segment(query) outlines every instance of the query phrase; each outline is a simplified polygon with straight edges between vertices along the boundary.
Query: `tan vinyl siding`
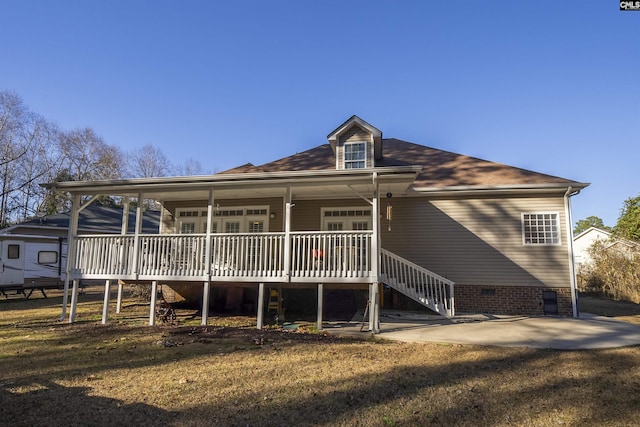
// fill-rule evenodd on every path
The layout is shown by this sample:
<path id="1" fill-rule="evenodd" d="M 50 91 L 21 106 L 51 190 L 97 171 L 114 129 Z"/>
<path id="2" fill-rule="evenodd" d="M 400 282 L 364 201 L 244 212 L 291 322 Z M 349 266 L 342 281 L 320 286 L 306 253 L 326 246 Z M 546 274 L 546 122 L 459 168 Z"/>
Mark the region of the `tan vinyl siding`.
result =
<path id="1" fill-rule="evenodd" d="M 371 206 L 360 199 L 334 199 L 332 200 L 294 200 L 295 205 L 292 209 L 292 231 L 317 231 L 321 229 L 321 207 L 361 207 L 366 208 Z M 283 199 L 275 198 L 252 199 L 214 200 L 222 207 L 245 206 L 257 206 L 268 205 L 271 213 L 275 213 L 277 218 L 269 220 L 269 231 L 274 232 L 284 231 L 284 204 Z M 181 202 L 165 202 L 163 214 L 163 234 L 170 234 L 175 233 L 175 221 L 171 219 L 171 215 L 175 216 L 176 208 L 206 208 L 207 201 L 183 201 Z"/>
<path id="2" fill-rule="evenodd" d="M 340 142 L 343 143 L 347 142 L 366 141 L 371 141 L 371 134 L 358 126 L 353 126 L 343 133 L 340 137 Z"/>
<path id="3" fill-rule="evenodd" d="M 461 285 L 491 285 L 565 287 L 570 286 L 568 263 L 564 202 L 562 196 L 529 198 L 490 198 L 431 200 L 420 198 L 393 199 L 393 216 L 391 233 L 387 231 L 387 220 L 382 220 L 382 247 L 451 279 Z M 553 246 L 523 246 L 521 218 L 523 212 L 553 212 L 559 214 L 561 245 Z"/>
<path id="4" fill-rule="evenodd" d="M 284 230 L 284 222 L 283 199 L 279 198 L 255 198 L 253 199 L 214 199 L 214 204 L 219 204 L 221 208 L 240 206 L 269 206 L 269 213 L 275 213 L 276 217 L 273 219 L 269 218 L 269 232 L 279 232 Z M 177 232 L 175 228 L 175 221 L 171 216 L 175 217 L 176 208 L 193 208 L 206 209 L 207 205 L 207 200 L 195 201 L 165 202 L 162 217 L 162 226 L 163 234 L 173 234 Z"/>
<path id="5" fill-rule="evenodd" d="M 326 207 L 361 207 L 365 208 L 370 206 L 360 199 L 336 199 L 332 200 L 311 200 L 295 201 L 295 206 L 292 210 L 292 231 L 314 231 L 321 230 L 321 208 Z"/>

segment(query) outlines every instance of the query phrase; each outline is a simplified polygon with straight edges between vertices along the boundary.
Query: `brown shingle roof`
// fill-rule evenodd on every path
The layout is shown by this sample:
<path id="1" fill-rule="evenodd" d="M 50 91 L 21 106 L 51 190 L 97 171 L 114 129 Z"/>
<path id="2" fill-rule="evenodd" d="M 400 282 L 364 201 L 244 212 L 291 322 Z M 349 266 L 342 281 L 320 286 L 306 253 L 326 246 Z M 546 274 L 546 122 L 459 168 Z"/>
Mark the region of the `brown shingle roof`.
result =
<path id="1" fill-rule="evenodd" d="M 414 188 L 427 187 L 433 188 L 463 186 L 492 186 L 534 184 L 569 184 L 575 182 L 566 179 L 446 151 L 396 139 L 382 139 L 383 159 L 376 162 L 376 167 L 421 165 L 422 169 L 414 183 Z M 269 163 L 249 168 L 247 164 L 224 173 L 297 171 L 308 170 L 326 170 L 335 169 L 336 163 L 335 156 L 329 144 L 323 144 L 314 148 Z"/>
<path id="2" fill-rule="evenodd" d="M 251 163 L 250 162 L 221 172 L 218 172 L 218 174 L 225 174 L 240 173 L 261 172 L 261 170 L 257 167 Z"/>
<path id="3" fill-rule="evenodd" d="M 335 155 L 330 145 L 327 143 L 311 149 L 271 162 L 258 166 L 262 171 L 267 172 L 293 171 L 312 170 L 335 169 L 336 165 Z"/>
<path id="4" fill-rule="evenodd" d="M 491 186 L 529 184 L 571 183 L 573 181 L 562 178 L 544 174 L 451 152 L 432 148 L 396 139 L 383 139 L 383 158 L 376 166 L 422 165 L 422 169 L 414 183 L 414 187 L 440 187 L 486 185 Z"/>

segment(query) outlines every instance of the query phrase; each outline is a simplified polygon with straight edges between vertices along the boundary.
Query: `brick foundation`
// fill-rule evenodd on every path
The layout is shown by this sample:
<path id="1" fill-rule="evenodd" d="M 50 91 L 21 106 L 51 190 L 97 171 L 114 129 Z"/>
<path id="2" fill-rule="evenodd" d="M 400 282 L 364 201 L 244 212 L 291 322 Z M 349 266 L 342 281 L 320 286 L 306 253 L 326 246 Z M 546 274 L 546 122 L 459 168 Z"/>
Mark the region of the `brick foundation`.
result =
<path id="1" fill-rule="evenodd" d="M 533 315 L 540 315 L 551 314 L 549 304 L 546 305 L 547 313 L 545 313 L 545 304 L 543 298 L 543 291 L 555 291 L 557 298 L 557 314 L 561 316 L 572 316 L 573 312 L 572 308 L 571 293 L 570 288 L 551 288 L 516 286 L 506 286 L 454 285 L 455 307 L 456 313 L 487 313 L 516 315 L 520 314 Z"/>

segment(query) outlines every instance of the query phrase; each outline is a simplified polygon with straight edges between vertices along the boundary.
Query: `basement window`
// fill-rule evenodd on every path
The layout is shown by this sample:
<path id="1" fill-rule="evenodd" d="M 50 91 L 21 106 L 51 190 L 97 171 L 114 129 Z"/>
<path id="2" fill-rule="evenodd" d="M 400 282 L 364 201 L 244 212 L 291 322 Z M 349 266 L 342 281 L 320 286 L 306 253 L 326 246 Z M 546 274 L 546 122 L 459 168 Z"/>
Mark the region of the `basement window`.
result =
<path id="1" fill-rule="evenodd" d="M 522 221 L 523 245 L 560 245 L 560 238 L 559 213 L 522 213 Z"/>

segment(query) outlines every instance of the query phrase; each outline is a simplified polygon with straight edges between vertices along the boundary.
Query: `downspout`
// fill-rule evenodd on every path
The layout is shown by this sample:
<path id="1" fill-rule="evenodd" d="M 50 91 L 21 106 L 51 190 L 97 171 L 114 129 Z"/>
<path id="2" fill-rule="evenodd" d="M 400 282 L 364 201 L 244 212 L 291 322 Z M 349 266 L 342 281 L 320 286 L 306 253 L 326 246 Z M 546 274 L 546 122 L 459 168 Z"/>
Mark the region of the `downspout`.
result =
<path id="1" fill-rule="evenodd" d="M 577 284 L 575 268 L 573 245 L 573 241 L 572 224 L 573 225 L 570 201 L 570 197 L 579 193 L 580 190 L 572 193 L 573 187 L 570 185 L 564 195 L 565 214 L 566 226 L 566 233 L 568 252 L 570 283 L 573 314 L 573 318 L 577 318 L 579 316 L 578 303 Z"/>

